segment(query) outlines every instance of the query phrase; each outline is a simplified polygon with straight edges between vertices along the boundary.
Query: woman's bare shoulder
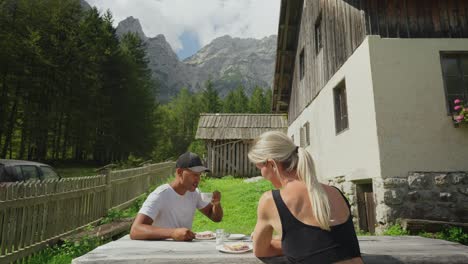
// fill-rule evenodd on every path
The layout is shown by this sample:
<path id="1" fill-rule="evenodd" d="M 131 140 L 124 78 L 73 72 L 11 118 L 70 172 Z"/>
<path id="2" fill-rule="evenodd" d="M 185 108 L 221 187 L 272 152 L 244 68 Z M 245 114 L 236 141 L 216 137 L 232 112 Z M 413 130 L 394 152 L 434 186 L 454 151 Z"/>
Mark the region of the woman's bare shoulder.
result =
<path id="1" fill-rule="evenodd" d="M 345 222 L 348 218 L 350 213 L 346 201 L 345 201 L 343 196 L 339 190 L 335 187 L 326 185 L 323 185 L 323 187 L 326 192 L 328 196 L 332 217 L 330 218 L 334 219 L 336 225 Z"/>
<path id="2" fill-rule="evenodd" d="M 273 202 L 273 198 L 272 191 L 268 191 L 263 193 L 259 200 L 259 208 L 268 206 Z"/>

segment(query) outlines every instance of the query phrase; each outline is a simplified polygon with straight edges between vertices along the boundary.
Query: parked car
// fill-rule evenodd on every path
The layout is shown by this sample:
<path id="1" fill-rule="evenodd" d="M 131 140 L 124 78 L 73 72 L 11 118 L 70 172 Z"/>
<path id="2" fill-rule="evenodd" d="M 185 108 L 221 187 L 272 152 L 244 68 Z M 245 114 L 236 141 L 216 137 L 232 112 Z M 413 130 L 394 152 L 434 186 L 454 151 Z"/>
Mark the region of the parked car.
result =
<path id="1" fill-rule="evenodd" d="M 21 160 L 0 159 L 0 182 L 6 182 L 29 181 L 39 180 L 54 179 L 59 179 L 61 178 L 57 172 L 49 165 L 37 162 Z"/>

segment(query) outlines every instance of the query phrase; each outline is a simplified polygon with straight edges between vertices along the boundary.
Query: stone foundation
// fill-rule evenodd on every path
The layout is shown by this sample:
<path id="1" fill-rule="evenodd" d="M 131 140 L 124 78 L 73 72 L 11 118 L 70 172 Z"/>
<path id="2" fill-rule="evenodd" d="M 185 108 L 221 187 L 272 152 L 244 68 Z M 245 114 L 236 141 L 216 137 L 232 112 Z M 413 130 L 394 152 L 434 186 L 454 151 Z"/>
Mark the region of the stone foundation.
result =
<path id="1" fill-rule="evenodd" d="M 375 190 L 380 190 L 377 192 L 377 221 L 386 224 L 393 223 L 396 218 L 421 219 L 468 223 L 468 172 L 411 172 L 407 179 L 401 178 L 387 178 L 378 182 L 374 183 Z"/>
<path id="2" fill-rule="evenodd" d="M 410 172 L 407 178 L 380 178 L 372 179 L 374 196 L 376 207 L 376 221 L 377 223 L 376 232 L 379 233 L 390 225 L 394 224 L 398 218 L 421 219 L 453 222 L 468 223 L 468 172 Z M 344 175 L 333 179 L 328 183 L 341 189 L 349 199 L 351 204 L 356 226 L 358 221 L 357 216 L 358 216 L 356 196 L 356 186 L 354 182 L 346 181 Z"/>

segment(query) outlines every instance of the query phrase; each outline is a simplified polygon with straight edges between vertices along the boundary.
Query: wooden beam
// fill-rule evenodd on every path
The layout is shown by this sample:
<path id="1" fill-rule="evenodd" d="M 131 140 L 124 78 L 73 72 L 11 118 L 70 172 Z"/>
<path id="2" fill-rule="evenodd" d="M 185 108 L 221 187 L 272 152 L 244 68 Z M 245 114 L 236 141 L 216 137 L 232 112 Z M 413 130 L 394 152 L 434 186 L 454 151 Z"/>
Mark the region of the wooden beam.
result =
<path id="1" fill-rule="evenodd" d="M 286 28 L 289 27 L 289 21 L 291 6 L 293 1 L 286 1 L 287 5 L 286 7 L 286 11 L 285 24 Z M 279 89 L 278 94 L 280 97 L 283 87 L 282 82 L 284 70 L 284 61 L 283 61 L 280 66 L 280 72 Z M 283 36 L 283 43 L 282 41 L 283 46 L 279 48 L 281 49 L 279 50 L 286 51 L 287 49 L 288 32 L 286 29 Z M 279 110 L 279 106 L 277 104 L 276 106 L 276 112 L 280 111 Z"/>

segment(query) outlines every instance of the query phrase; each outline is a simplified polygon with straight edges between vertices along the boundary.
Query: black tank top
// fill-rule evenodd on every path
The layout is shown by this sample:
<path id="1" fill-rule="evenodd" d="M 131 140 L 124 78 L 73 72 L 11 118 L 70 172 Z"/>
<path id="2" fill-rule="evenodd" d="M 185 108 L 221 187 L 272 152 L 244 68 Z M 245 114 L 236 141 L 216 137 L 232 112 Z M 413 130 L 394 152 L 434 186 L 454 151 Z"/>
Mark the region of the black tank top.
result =
<path id="1" fill-rule="evenodd" d="M 279 190 L 273 190 L 272 193 L 280 218 L 282 226 L 282 249 L 285 256 L 287 256 L 291 263 L 332 263 L 357 257 L 360 257 L 360 250 L 352 219 L 351 214 L 345 223 L 331 227 L 331 231 L 322 230 L 320 227 L 308 225 L 295 218 L 286 205 L 281 197 Z M 340 193 L 350 209 L 349 202 L 340 190 L 336 188 Z"/>

